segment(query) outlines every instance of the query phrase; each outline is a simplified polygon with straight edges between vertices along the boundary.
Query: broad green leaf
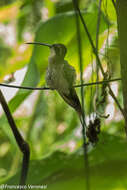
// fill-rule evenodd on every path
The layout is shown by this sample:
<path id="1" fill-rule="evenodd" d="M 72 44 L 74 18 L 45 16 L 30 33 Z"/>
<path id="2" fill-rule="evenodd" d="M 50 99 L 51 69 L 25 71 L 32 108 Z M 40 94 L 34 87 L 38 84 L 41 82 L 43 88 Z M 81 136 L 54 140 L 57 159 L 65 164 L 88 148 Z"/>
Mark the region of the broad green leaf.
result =
<path id="1" fill-rule="evenodd" d="M 106 133 L 102 133 L 100 142 L 93 149 L 89 154 L 90 178 L 90 185 L 92 189 L 99 190 L 103 189 L 104 190 L 115 190 L 116 188 L 125 190 L 127 187 L 127 179 L 126 181 L 127 176 L 126 172 L 127 168 L 127 158 L 126 160 L 127 155 L 126 142 L 125 140 L 119 137 L 111 135 L 107 135 Z M 83 156 L 79 150 L 78 152 L 68 155 L 64 153 L 60 152 L 56 152 L 53 154 L 46 157 L 41 160 L 35 161 L 31 161 L 30 168 L 28 176 L 27 184 L 46 185 L 48 186 L 48 189 L 55 190 L 60 189 L 64 190 L 65 189 L 69 190 L 69 189 L 73 190 L 80 189 L 85 189 L 85 183 L 86 175 L 84 167 L 84 163 Z M 12 184 L 18 184 L 19 173 L 7 182 L 3 183 Z"/>
<path id="2" fill-rule="evenodd" d="M 36 34 L 35 41 L 53 44 L 54 43 L 62 43 L 66 45 L 68 49 L 68 53 L 66 58 L 72 66 L 73 64 L 78 71 L 78 54 L 77 45 L 75 17 L 75 13 L 73 12 L 67 12 L 65 13 L 59 14 L 45 22 L 41 23 L 40 24 L 37 30 Z M 44 73 L 46 69 L 48 60 L 49 52 L 48 48 L 41 46 L 35 46 L 33 52 L 32 57 L 33 55 L 36 59 L 36 63 L 41 74 L 45 74 Z M 94 7 L 94 11 L 92 8 L 92 12 L 88 12 L 82 11 L 82 14 L 85 19 L 88 29 L 91 35 L 93 40 L 95 40 L 96 32 L 97 11 L 97 7 L 95 5 Z M 90 61 L 91 48 L 87 37 L 83 27 L 81 27 L 82 40 L 83 48 L 83 65 L 87 65 Z M 106 28 L 107 30 L 107 23 L 103 15 L 102 17 L 100 31 L 100 35 Z"/>

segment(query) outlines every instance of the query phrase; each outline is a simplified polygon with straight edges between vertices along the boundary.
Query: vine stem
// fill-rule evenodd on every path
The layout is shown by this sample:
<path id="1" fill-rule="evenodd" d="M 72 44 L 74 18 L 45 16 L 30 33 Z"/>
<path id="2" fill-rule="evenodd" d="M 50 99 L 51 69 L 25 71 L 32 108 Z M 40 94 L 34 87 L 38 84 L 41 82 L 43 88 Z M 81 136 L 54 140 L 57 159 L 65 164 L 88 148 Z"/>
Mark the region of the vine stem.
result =
<path id="1" fill-rule="evenodd" d="M 103 76 L 104 77 L 105 77 L 105 73 L 100 60 L 97 50 L 94 44 L 90 34 L 88 30 L 87 26 L 83 17 L 77 3 L 76 4 L 76 9 L 79 15 L 84 28 L 87 35 L 90 43 L 93 50 L 94 55 L 95 54 L 98 64 L 99 67 Z M 125 118 L 124 110 L 123 109 L 118 101 L 111 88 L 109 84 L 106 86 L 108 86 L 109 92 L 112 97 L 117 105 L 123 116 Z"/>
<path id="2" fill-rule="evenodd" d="M 82 127 L 82 131 L 83 141 L 84 141 L 83 143 L 84 157 L 84 161 L 86 177 L 86 190 L 90 190 L 90 171 L 89 166 L 88 151 L 87 142 L 86 129 L 87 125 L 86 127 L 85 117 L 84 100 L 84 94 L 83 77 L 83 72 L 82 55 L 82 42 L 81 37 L 80 26 L 79 15 L 76 8 L 77 7 L 76 5 L 78 4 L 77 0 L 73 0 L 73 5 L 75 13 L 75 20 L 77 32 L 77 37 L 78 53 L 79 62 L 80 74 L 81 90 L 81 96 L 82 112 L 82 119 L 80 119 Z"/>

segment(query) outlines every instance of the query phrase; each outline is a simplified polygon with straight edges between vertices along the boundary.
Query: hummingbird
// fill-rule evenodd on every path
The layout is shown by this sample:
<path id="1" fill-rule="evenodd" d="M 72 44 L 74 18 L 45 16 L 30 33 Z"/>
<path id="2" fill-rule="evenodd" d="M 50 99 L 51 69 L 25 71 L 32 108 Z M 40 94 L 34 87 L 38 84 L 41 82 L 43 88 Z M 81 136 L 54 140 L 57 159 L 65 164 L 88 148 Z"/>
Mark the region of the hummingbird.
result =
<path id="1" fill-rule="evenodd" d="M 76 72 L 74 67 L 69 64 L 68 63 L 65 59 L 65 56 L 67 52 L 67 48 L 62 44 L 61 43 L 55 44 L 49 45 L 51 44 L 36 42 L 29 42 L 25 44 L 30 44 L 41 45 L 46 46 L 50 48 L 50 55 L 48 59 L 49 64 L 48 65 L 45 79 L 47 84 L 50 89 L 55 90 L 56 90 L 66 103 L 70 106 L 75 109 L 75 110 L 78 114 L 81 121 L 82 113 L 82 109 L 79 98 L 78 97 L 75 89 L 73 86 L 76 80 Z"/>

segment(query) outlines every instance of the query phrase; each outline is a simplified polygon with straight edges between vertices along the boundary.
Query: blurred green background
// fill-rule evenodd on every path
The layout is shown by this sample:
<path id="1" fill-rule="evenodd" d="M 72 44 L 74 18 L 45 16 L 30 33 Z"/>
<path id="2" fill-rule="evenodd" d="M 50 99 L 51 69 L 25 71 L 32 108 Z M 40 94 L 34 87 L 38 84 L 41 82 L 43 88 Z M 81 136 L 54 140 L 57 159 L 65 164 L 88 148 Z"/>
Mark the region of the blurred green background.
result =
<path id="1" fill-rule="evenodd" d="M 31 153 L 31 160 L 27 183 L 37 185 L 46 184 L 48 190 L 78 190 L 85 189 L 85 182 L 87 173 L 85 173 L 82 146 L 82 138 L 80 122 L 74 110 L 67 105 L 55 91 L 37 91 L 17 90 L 9 88 L 1 87 L 2 91 L 6 98 L 20 132 L 30 145 Z M 77 72 L 77 84 L 80 84 L 80 71 L 79 67 L 75 18 L 72 1 L 68 0 L 2 0 L 0 3 L 0 82 L 18 85 L 35 87 L 36 86 L 45 86 L 45 73 L 48 62 L 49 50 L 44 47 L 34 47 L 24 44 L 25 42 L 34 41 L 49 43 L 62 43 L 66 45 L 68 49 L 66 59 L 70 64 L 74 66 Z M 104 104 L 99 105 L 98 111 L 105 115 L 110 114 L 110 116 L 106 119 L 101 118 L 101 132 L 99 135 L 99 140 L 95 146 L 89 144 L 88 150 L 90 177 L 90 184 L 91 190 L 123 190 L 127 189 L 127 152 L 123 118 L 112 98 L 107 94 Z M 103 0 L 102 4 L 101 19 L 99 34 L 99 55 L 105 71 L 107 66 L 112 78 L 120 77 L 119 58 L 119 49 L 117 35 L 116 13 L 111 0 Z M 0 184 L 18 184 L 22 157 L 1 107 L 0 109 Z M 95 60 L 92 50 L 85 32 L 81 24 L 81 33 L 83 57 L 83 74 L 84 82 L 91 82 L 96 79 Z M 82 14 L 86 22 L 93 41 L 95 42 L 96 36 L 98 9 L 98 0 L 80 0 L 79 3 Z M 95 114 L 95 86 L 93 87 L 85 87 L 84 95 L 86 119 L 87 125 Z M 120 82 L 113 82 L 111 86 L 120 103 L 122 104 L 122 95 Z M 104 97 L 101 94 L 103 90 L 101 84 L 99 87 L 100 96 L 99 101 Z M 78 87 L 76 90 L 80 98 L 80 90 Z M 100 75 L 100 81 L 103 76 Z"/>

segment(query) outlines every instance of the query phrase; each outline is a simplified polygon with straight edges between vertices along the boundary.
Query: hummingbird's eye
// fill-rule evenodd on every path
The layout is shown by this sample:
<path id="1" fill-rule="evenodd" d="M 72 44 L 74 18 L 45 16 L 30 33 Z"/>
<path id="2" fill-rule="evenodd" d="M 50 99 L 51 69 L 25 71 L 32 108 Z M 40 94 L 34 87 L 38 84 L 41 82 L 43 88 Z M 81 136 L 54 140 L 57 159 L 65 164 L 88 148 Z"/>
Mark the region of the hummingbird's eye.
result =
<path id="1" fill-rule="evenodd" d="M 53 47 L 53 51 L 54 50 L 56 55 L 61 57 L 61 58 L 65 56 L 67 51 L 65 46 L 62 44 L 55 44 L 51 47 Z"/>

